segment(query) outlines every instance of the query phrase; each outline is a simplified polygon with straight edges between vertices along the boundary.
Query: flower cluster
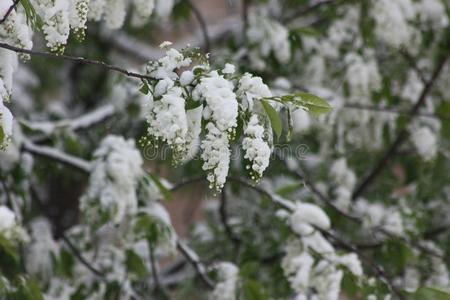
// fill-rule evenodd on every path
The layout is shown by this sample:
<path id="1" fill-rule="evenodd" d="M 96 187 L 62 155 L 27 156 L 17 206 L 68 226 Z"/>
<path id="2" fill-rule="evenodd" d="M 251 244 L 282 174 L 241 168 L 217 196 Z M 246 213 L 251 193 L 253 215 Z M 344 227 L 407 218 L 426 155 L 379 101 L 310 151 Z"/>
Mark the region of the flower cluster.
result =
<path id="1" fill-rule="evenodd" d="M 15 213 L 6 206 L 0 204 L 0 236 L 8 240 L 17 241 L 28 241 L 28 236 L 21 226 L 17 222 Z"/>
<path id="2" fill-rule="evenodd" d="M 242 143 L 242 147 L 245 151 L 245 156 L 243 157 L 251 162 L 247 167 L 250 171 L 251 178 L 254 180 L 257 180 L 261 178 L 262 174 L 269 164 L 271 150 L 267 143 L 263 140 L 264 131 L 264 127 L 259 124 L 257 115 L 252 115 L 244 131 L 245 136 Z"/>
<path id="3" fill-rule="evenodd" d="M 89 0 L 74 0 L 70 2 L 69 13 L 69 20 L 70 26 L 74 31 L 75 34 L 79 40 L 84 39 L 86 24 L 85 26 L 87 20 L 89 8 Z"/>
<path id="4" fill-rule="evenodd" d="M 436 134 L 428 127 L 424 126 L 417 129 L 413 129 L 411 138 L 414 146 L 421 157 L 425 160 L 431 160 L 436 156 L 437 152 L 437 147 L 438 143 Z"/>
<path id="5" fill-rule="evenodd" d="M 233 300 L 237 299 L 236 294 L 237 296 L 237 288 L 239 277 L 239 270 L 234 264 L 227 262 L 223 262 L 215 266 L 219 274 L 219 281 L 216 285 L 211 295 L 211 299 L 220 300 Z"/>
<path id="6" fill-rule="evenodd" d="M 264 69 L 266 65 L 265 61 L 272 53 L 279 63 L 287 63 L 291 57 L 291 48 L 288 29 L 279 23 L 265 16 L 257 14 L 250 14 L 249 19 L 249 26 L 246 33 L 249 43 L 255 46 L 255 49 L 251 51 L 250 56 L 251 62 L 253 67 L 259 70 Z"/>
<path id="7" fill-rule="evenodd" d="M 288 279 L 292 288 L 297 292 L 296 299 L 306 299 L 313 294 L 320 299 L 326 299 L 331 300 L 339 298 L 340 289 L 343 272 L 339 267 L 343 266 L 356 276 L 363 276 L 363 271 L 360 262 L 356 254 L 352 253 L 340 255 L 336 253 L 334 248 L 316 228 L 327 230 L 330 228 L 330 221 L 328 217 L 321 208 L 315 205 L 306 203 L 296 203 L 295 208 L 288 220 L 291 228 L 298 238 L 292 238 L 288 243 L 286 247 L 286 254 L 282 261 L 282 267 L 285 275 Z"/>
<path id="8" fill-rule="evenodd" d="M 207 173 L 207 178 L 210 183 L 210 187 L 219 190 L 224 186 L 228 173 L 231 155 L 230 144 L 235 137 L 238 120 L 240 116 L 244 119 L 243 142 L 243 147 L 246 153 L 245 157 L 250 163 L 250 174 L 254 180 L 259 179 L 269 163 L 271 149 L 267 141 L 272 132 L 262 125 L 259 120 L 267 117 L 262 112 L 260 100 L 272 95 L 269 89 L 260 78 L 247 73 L 240 76 L 235 74 L 235 66 L 228 64 L 221 70 L 212 70 L 206 62 L 184 71 L 179 75 L 179 70 L 189 67 L 194 60 L 207 60 L 191 49 L 185 49 L 181 52 L 174 49 L 168 49 L 165 56 L 147 66 L 147 74 L 153 79 L 145 82 L 144 87 L 148 95 L 147 107 L 148 137 L 143 138 L 143 143 L 155 143 L 160 139 L 168 144 L 174 153 L 175 163 L 182 162 L 196 153 L 199 144 L 202 151 L 201 157 L 204 162 L 203 168 Z M 204 124 L 204 138 L 200 139 L 202 124 Z M 171 43 L 164 43 L 161 47 L 167 47 Z"/>
<path id="9" fill-rule="evenodd" d="M 0 148 L 4 148 L 12 133 L 12 126 L 13 118 L 11 113 L 5 104 L 10 98 L 12 91 L 13 74 L 18 65 L 18 55 L 10 50 L 0 49 Z M 32 47 L 31 31 L 27 25 L 25 15 L 22 9 L 10 11 L 11 12 L 6 20 L 0 24 L 0 42 L 8 43 L 20 47 L 28 49 Z M 9 0 L 5 0 L 0 3 L 0 16 L 4 16 L 8 10 L 13 5 L 13 1 Z M 21 57 L 27 58 L 26 54 Z"/>
<path id="10" fill-rule="evenodd" d="M 91 175 L 89 188 L 85 195 L 81 198 L 80 203 L 81 210 L 84 212 L 89 220 L 98 220 L 98 216 L 107 215 L 117 223 L 121 222 L 127 215 L 137 211 L 137 200 L 136 191 L 138 180 L 142 174 L 142 166 L 143 162 L 139 152 L 135 147 L 134 141 L 130 140 L 127 141 L 121 137 L 115 136 L 107 136 L 101 143 L 99 148 L 95 151 L 94 156 L 95 159 Z"/>
<path id="11" fill-rule="evenodd" d="M 33 0 L 36 11 L 43 21 L 42 29 L 44 33 L 47 45 L 52 51 L 62 53 L 70 33 L 70 25 L 69 14 L 70 2 L 67 0 Z"/>
<path id="12" fill-rule="evenodd" d="M 128 11 L 132 6 L 133 10 L 133 13 L 131 21 L 133 26 L 142 26 L 149 20 L 153 13 L 160 18 L 165 18 L 170 15 L 170 14 L 174 5 L 174 0 L 151 0 L 147 1 L 143 0 L 135 0 L 131 1 L 127 0 L 90 0 L 88 16 L 89 20 L 99 21 L 103 19 L 108 28 L 113 30 L 121 28 L 123 25 Z"/>

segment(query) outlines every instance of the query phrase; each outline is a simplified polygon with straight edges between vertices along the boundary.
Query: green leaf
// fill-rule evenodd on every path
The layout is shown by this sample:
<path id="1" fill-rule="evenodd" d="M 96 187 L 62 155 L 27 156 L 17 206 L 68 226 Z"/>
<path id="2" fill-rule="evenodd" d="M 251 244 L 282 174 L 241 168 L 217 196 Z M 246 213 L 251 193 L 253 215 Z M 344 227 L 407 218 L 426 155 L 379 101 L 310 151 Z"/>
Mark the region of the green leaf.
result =
<path id="1" fill-rule="evenodd" d="M 239 272 L 241 277 L 248 278 L 252 277 L 256 275 L 260 269 L 260 266 L 258 262 L 254 261 L 250 261 L 245 263 L 240 267 L 240 271 Z"/>
<path id="2" fill-rule="evenodd" d="M 317 116 L 324 113 L 331 111 L 332 107 L 327 101 L 315 95 L 303 92 L 298 92 L 292 96 L 295 96 L 291 100 L 293 104 L 307 109 L 312 115 Z"/>
<path id="3" fill-rule="evenodd" d="M 131 250 L 126 250 L 126 264 L 128 271 L 137 275 L 139 277 L 137 278 L 142 278 L 146 276 L 147 274 L 147 270 L 143 261 L 141 257 Z"/>
<path id="4" fill-rule="evenodd" d="M 291 29 L 291 33 L 296 34 L 300 36 L 302 35 L 307 36 L 319 36 L 320 34 L 320 32 L 315 29 L 311 27 L 298 27 L 300 28 L 296 28 L 292 30 Z"/>
<path id="5" fill-rule="evenodd" d="M 8 259 L 12 260 L 15 264 L 16 263 L 19 261 L 19 257 L 15 248 L 11 242 L 2 235 L 0 233 L 0 257 L 4 257 L 4 255 L 6 255 Z"/>
<path id="6" fill-rule="evenodd" d="M 254 280 L 249 279 L 245 279 L 247 280 L 244 280 L 242 291 L 243 291 L 243 299 L 250 300 L 268 300 L 269 298 L 267 292 L 262 285 L 258 282 Z"/>
<path id="7" fill-rule="evenodd" d="M 33 6 L 30 1 L 31 0 L 19 0 L 22 5 L 24 9 L 27 21 L 28 24 L 32 27 L 33 31 L 38 31 L 38 29 L 43 23 L 39 16 L 36 12 Z"/>
<path id="8" fill-rule="evenodd" d="M 288 131 L 286 135 L 286 138 L 287 142 L 290 142 L 292 138 L 293 130 L 293 121 L 291 108 L 287 107 L 287 111 L 288 125 Z"/>
<path id="9" fill-rule="evenodd" d="M 147 83 L 143 82 L 143 83 L 140 89 L 138 90 L 142 93 L 146 95 L 148 95 L 149 91 L 150 91 Z"/>
<path id="10" fill-rule="evenodd" d="M 187 20 L 190 18 L 191 12 L 191 6 L 190 6 L 188 1 L 182 0 L 175 4 L 172 10 L 172 15 L 175 20 Z"/>
<path id="11" fill-rule="evenodd" d="M 278 139 L 281 135 L 282 131 L 282 124 L 279 116 L 277 111 L 266 101 L 265 100 L 261 100 L 261 102 L 269 118 L 271 125 L 271 126 L 277 137 Z"/>
<path id="12" fill-rule="evenodd" d="M 188 97 L 186 101 L 185 108 L 187 110 L 191 110 L 196 108 L 203 104 L 202 103 L 201 101 L 195 101 L 192 97 Z"/>
<path id="13" fill-rule="evenodd" d="M 150 177 L 155 183 L 163 195 L 166 200 L 172 200 L 172 194 L 170 190 L 162 183 L 158 177 L 152 174 L 149 174 Z"/>
<path id="14" fill-rule="evenodd" d="M 413 299 L 416 300 L 449 300 L 450 298 L 450 291 L 434 287 L 420 287 L 413 295 Z"/>
<path id="15" fill-rule="evenodd" d="M 3 144 L 5 136 L 4 132 L 2 127 L 0 127 L 0 146 Z"/>
<path id="16" fill-rule="evenodd" d="M 287 197 L 288 196 L 292 193 L 296 191 L 299 191 L 297 190 L 305 184 L 302 182 L 298 182 L 300 183 L 287 184 L 289 185 L 283 186 L 281 187 L 276 190 L 276 194 L 277 194 L 283 197 Z"/>

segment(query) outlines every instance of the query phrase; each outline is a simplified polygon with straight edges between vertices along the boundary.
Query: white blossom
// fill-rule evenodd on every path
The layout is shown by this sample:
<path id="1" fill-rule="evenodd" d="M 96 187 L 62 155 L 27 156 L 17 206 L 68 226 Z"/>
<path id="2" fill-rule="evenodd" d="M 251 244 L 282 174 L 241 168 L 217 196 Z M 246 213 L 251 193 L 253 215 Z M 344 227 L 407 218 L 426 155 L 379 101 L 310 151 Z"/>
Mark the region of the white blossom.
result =
<path id="1" fill-rule="evenodd" d="M 408 46 L 413 39 L 414 33 L 412 27 L 407 23 L 414 18 L 415 12 L 411 0 L 379 0 L 374 3 L 371 13 L 376 22 L 375 31 L 378 38 L 389 45 L 397 48 L 401 46 Z"/>
<path id="2" fill-rule="evenodd" d="M 227 63 L 226 62 L 224 69 L 223 67 L 222 73 L 227 74 L 231 74 L 235 73 L 235 66 L 231 64 Z"/>
<path id="3" fill-rule="evenodd" d="M 133 25 L 137 26 L 141 26 L 145 24 L 149 19 L 153 12 L 155 5 L 155 0 L 134 0 L 132 1 L 134 8 L 132 20 Z"/>
<path id="4" fill-rule="evenodd" d="M 106 4 L 104 8 L 104 17 L 105 23 L 108 28 L 112 30 L 118 29 L 122 27 L 124 23 L 126 15 L 129 2 L 128 0 L 106 0 Z"/>
<path id="5" fill-rule="evenodd" d="M 135 147 L 134 141 L 115 136 L 107 136 L 101 143 L 99 148 L 95 151 L 94 156 L 95 159 L 90 178 L 89 187 L 87 191 L 80 201 L 81 210 L 85 213 L 89 221 L 98 219 L 98 213 L 109 213 L 115 223 L 119 223 L 129 214 L 137 213 L 137 202 L 136 189 L 138 180 L 142 174 L 142 166 L 143 162 L 139 152 Z"/>
<path id="6" fill-rule="evenodd" d="M 267 85 L 263 83 L 262 78 L 254 76 L 249 73 L 246 73 L 240 78 L 237 93 L 236 91 L 237 96 L 243 100 L 242 106 L 246 109 L 253 111 L 254 101 L 263 98 L 270 97 L 273 95 Z"/>
<path id="7" fill-rule="evenodd" d="M 52 51 L 59 52 L 63 52 L 66 43 L 69 36 L 70 30 L 69 10 L 70 4 L 69 0 L 33 0 L 35 3 L 36 11 L 42 19 L 44 23 L 42 29 L 44 33 L 47 45 Z"/>
<path id="8" fill-rule="evenodd" d="M 244 138 L 242 142 L 242 147 L 245 152 L 244 158 L 250 162 L 247 168 L 250 172 L 252 179 L 257 180 L 261 178 L 264 171 L 269 164 L 270 160 L 271 150 L 269 146 L 263 137 L 264 135 L 264 127 L 259 124 L 258 118 L 259 117 L 255 114 L 251 116 L 249 121 L 244 131 Z"/>
<path id="9" fill-rule="evenodd" d="M 217 71 L 211 71 L 207 77 L 203 77 L 200 82 L 196 87 L 196 91 L 205 101 L 207 105 L 204 112 L 204 118 L 213 121 L 218 130 L 231 132 L 237 125 L 238 107 L 236 96 L 233 91 L 234 88 L 233 83 L 227 80 L 221 75 L 219 75 Z"/>
<path id="10" fill-rule="evenodd" d="M 351 191 L 354 187 L 356 183 L 356 177 L 353 171 L 348 167 L 347 162 L 345 158 L 340 158 L 333 163 L 330 169 L 330 175 L 334 182 L 345 187 Z"/>
<path id="11" fill-rule="evenodd" d="M 188 127 L 187 118 L 185 108 L 185 101 L 182 95 L 182 91 L 180 87 L 173 87 L 157 101 L 153 101 L 153 106 L 147 120 L 149 125 L 148 131 L 149 135 L 158 138 L 160 138 L 170 146 L 174 152 L 176 161 L 182 160 L 187 152 L 186 148 Z M 164 83 L 164 87 L 159 87 L 161 93 L 168 86 Z M 167 82 L 162 80 L 157 84 Z"/>
<path id="12" fill-rule="evenodd" d="M 224 186 L 228 174 L 230 159 L 229 141 L 227 132 L 222 131 L 217 128 L 214 123 L 210 122 L 206 125 L 207 132 L 201 144 L 202 153 L 201 157 L 204 163 L 202 167 L 207 173 L 207 178 L 210 183 L 210 187 L 219 190 Z"/>
<path id="13" fill-rule="evenodd" d="M 70 2 L 69 13 L 69 17 L 70 27 L 74 30 L 76 35 L 81 39 L 84 38 L 84 32 L 86 28 L 86 23 L 88 15 L 89 7 L 89 0 L 72 0 Z"/>
<path id="14" fill-rule="evenodd" d="M 100 21 L 103 16 L 105 9 L 105 5 L 106 7 L 107 0 L 89 0 L 89 6 L 88 15 L 88 19 L 96 21 Z"/>
<path id="15" fill-rule="evenodd" d="M 412 142 L 416 148 L 420 156 L 425 160 L 431 160 L 436 156 L 437 152 L 437 138 L 434 132 L 428 127 L 423 126 L 417 129 L 413 129 L 411 135 Z"/>
<path id="16" fill-rule="evenodd" d="M 237 299 L 237 288 L 239 277 L 239 270 L 234 264 L 227 262 L 223 262 L 215 266 L 219 274 L 219 281 L 212 292 L 210 299 L 215 300 L 233 300 Z"/>
<path id="17" fill-rule="evenodd" d="M 254 63 L 254 66 L 264 68 L 265 63 L 257 57 L 259 56 L 263 58 L 268 58 L 271 53 L 273 53 L 276 59 L 281 63 L 287 63 L 291 57 L 289 34 L 288 29 L 276 21 L 261 15 L 254 14 L 250 14 L 249 19 L 249 26 L 246 33 L 250 43 L 257 46 L 258 53 L 254 53 L 250 54 L 250 60 L 256 59 L 256 61 L 260 61 L 260 63 Z M 253 56 L 256 54 L 256 57 Z"/>
<path id="18" fill-rule="evenodd" d="M 58 257 L 59 253 L 59 246 L 53 238 L 51 229 L 51 225 L 45 218 L 37 218 L 32 221 L 30 225 L 31 233 L 31 243 L 27 246 L 26 257 L 26 270 L 35 276 L 41 276 L 46 279 L 49 279 L 53 272 L 54 268 L 54 257 Z"/>

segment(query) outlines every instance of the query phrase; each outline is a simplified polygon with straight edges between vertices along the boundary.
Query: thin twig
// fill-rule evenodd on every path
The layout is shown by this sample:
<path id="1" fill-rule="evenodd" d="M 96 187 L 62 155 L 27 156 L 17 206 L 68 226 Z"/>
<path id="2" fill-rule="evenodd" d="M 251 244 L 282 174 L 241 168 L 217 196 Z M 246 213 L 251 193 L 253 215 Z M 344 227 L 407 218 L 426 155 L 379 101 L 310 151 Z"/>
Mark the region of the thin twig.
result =
<path id="1" fill-rule="evenodd" d="M 21 1 L 19 0 L 14 0 L 13 4 L 9 7 L 6 13 L 0 21 L 0 24 L 4 23 L 8 17 L 19 3 Z M 3 1 L 5 0 L 1 0 Z"/>
<path id="2" fill-rule="evenodd" d="M 287 23 L 291 22 L 300 17 L 312 12 L 321 7 L 327 5 L 336 3 L 344 0 L 324 0 L 322 1 L 318 1 L 315 3 L 309 6 L 300 9 L 291 14 L 284 18 L 283 19 L 284 22 Z"/>
<path id="3" fill-rule="evenodd" d="M 210 51 L 210 45 L 211 47 L 210 37 L 208 32 L 208 28 L 205 20 L 201 12 L 198 7 L 189 0 L 187 2 L 191 8 L 196 18 L 197 19 L 201 29 L 204 41 L 204 51 L 207 53 L 211 52 Z"/>
<path id="4" fill-rule="evenodd" d="M 395 108 L 380 107 L 360 104 L 356 103 L 346 103 L 342 108 L 348 109 L 367 110 L 377 112 L 381 112 L 410 116 L 415 116 L 434 119 L 438 119 L 450 122 L 450 117 L 442 116 L 435 114 L 423 112 L 418 112 L 414 115 L 412 115 L 410 111 L 399 110 Z"/>
<path id="5" fill-rule="evenodd" d="M 224 228 L 225 232 L 227 236 L 234 246 L 236 252 L 238 248 L 239 248 L 241 240 L 234 234 L 232 229 L 229 223 L 228 224 L 227 203 L 227 199 L 226 186 L 224 186 L 221 193 L 219 210 L 219 214 L 221 222 Z"/>
<path id="6" fill-rule="evenodd" d="M 91 164 L 87 161 L 82 159 L 65 153 L 57 149 L 51 147 L 45 146 L 40 146 L 36 145 L 29 141 L 25 141 L 22 145 L 22 150 L 36 155 L 54 160 L 58 162 L 77 169 L 84 172 L 89 173 L 91 168 Z"/>
<path id="7" fill-rule="evenodd" d="M 193 183 L 205 181 L 207 179 L 203 176 L 198 176 L 200 177 L 195 177 L 181 182 L 171 187 L 170 191 L 173 192 L 174 192 L 188 185 Z"/>
<path id="8" fill-rule="evenodd" d="M 403 49 L 398 52 L 402 55 L 402 56 L 408 63 L 411 67 L 416 73 L 422 82 L 423 84 L 427 84 L 428 81 L 423 74 L 425 73 L 421 70 L 417 64 L 417 59 L 416 59 L 408 52 L 404 49 Z"/>
<path id="9" fill-rule="evenodd" d="M 352 195 L 352 199 L 354 200 L 361 196 L 365 191 L 373 182 L 384 169 L 387 164 L 389 160 L 396 152 L 399 147 L 407 140 L 408 134 L 407 125 L 405 125 L 400 131 L 394 141 L 389 148 L 382 157 L 376 164 L 372 170 L 365 178 L 357 187 Z M 416 102 L 416 103 L 410 111 L 409 114 L 413 116 L 417 114 L 421 106 L 423 105 L 435 82 L 438 78 L 447 61 L 447 60 L 450 55 L 450 46 L 447 53 L 441 60 L 437 65 L 430 79 L 424 87 Z"/>
<path id="10" fill-rule="evenodd" d="M 89 128 L 99 123 L 112 116 L 116 111 L 115 107 L 111 104 L 107 104 L 96 109 L 83 115 L 71 119 L 67 119 L 55 121 L 50 121 L 36 122 L 25 120 L 20 120 L 20 123 L 34 130 L 38 130 L 43 132 L 47 135 L 53 134 L 55 130 L 62 128 L 66 128 L 70 130 L 75 131 Z"/>
<path id="11" fill-rule="evenodd" d="M 81 63 L 86 64 L 93 65 L 109 70 L 121 73 L 127 76 L 142 79 L 152 80 L 153 78 L 150 76 L 129 71 L 125 69 L 120 68 L 120 67 L 108 64 L 102 61 L 95 60 L 61 54 L 57 54 L 49 52 L 41 51 L 30 50 L 13 46 L 5 43 L 0 43 L 0 48 L 2 48 L 13 51 L 19 53 L 23 53 L 28 54 L 34 56 L 49 57 L 59 59 L 67 60 Z"/>
<path id="12" fill-rule="evenodd" d="M 201 279 L 209 288 L 213 288 L 214 284 L 212 280 L 208 277 L 206 270 L 204 266 L 200 261 L 199 258 L 196 253 L 192 251 L 189 247 L 179 240 L 177 242 L 177 248 L 194 268 Z"/>
<path id="13" fill-rule="evenodd" d="M 162 285 L 159 277 L 157 263 L 155 257 L 154 248 L 149 242 L 149 255 L 152 273 L 154 282 L 155 282 L 155 292 L 159 293 L 165 299 L 169 298 L 167 292 Z"/>
<path id="14" fill-rule="evenodd" d="M 243 32 L 244 40 L 246 39 L 247 35 L 247 30 L 249 25 L 248 14 L 249 9 L 250 5 L 250 0 L 243 0 L 242 3 L 242 16 Z"/>
<path id="15" fill-rule="evenodd" d="M 343 216 L 354 222 L 361 224 L 362 220 L 358 217 L 345 212 L 338 207 L 327 197 L 317 188 L 311 179 L 305 171 L 299 166 L 294 170 L 290 170 L 298 179 L 304 182 L 304 183 L 317 198 L 326 205 L 333 209 L 334 211 Z M 287 166 L 286 161 L 282 159 L 279 155 L 277 155 L 280 160 Z"/>
<path id="16" fill-rule="evenodd" d="M 99 277 L 103 280 L 105 279 L 104 276 L 105 274 L 97 269 L 89 262 L 83 256 L 76 246 L 71 242 L 69 238 L 63 234 L 62 235 L 62 239 L 71 251 L 80 262 L 88 269 L 94 274 Z"/>

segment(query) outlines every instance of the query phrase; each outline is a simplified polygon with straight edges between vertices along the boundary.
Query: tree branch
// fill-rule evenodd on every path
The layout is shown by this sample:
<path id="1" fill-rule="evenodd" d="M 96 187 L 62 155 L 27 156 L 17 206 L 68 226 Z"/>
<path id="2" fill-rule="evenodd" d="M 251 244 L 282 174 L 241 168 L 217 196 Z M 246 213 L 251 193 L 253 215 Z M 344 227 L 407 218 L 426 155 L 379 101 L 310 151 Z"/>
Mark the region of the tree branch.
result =
<path id="1" fill-rule="evenodd" d="M 82 264 L 94 274 L 103 280 L 105 279 L 104 276 L 105 274 L 94 267 L 93 267 L 91 263 L 86 260 L 76 246 L 63 234 L 62 235 L 62 239 L 74 255 L 80 262 Z"/>
<path id="2" fill-rule="evenodd" d="M 239 237 L 235 236 L 231 227 L 229 223 L 228 222 L 228 217 L 226 205 L 227 205 L 227 199 L 226 186 L 224 186 L 221 193 L 219 210 L 219 214 L 221 222 L 224 228 L 225 232 L 227 236 L 234 246 L 236 252 L 238 248 L 239 248 L 241 240 Z"/>
<path id="3" fill-rule="evenodd" d="M 196 18 L 197 19 L 201 29 L 204 41 L 204 52 L 209 53 L 211 48 L 211 44 L 210 39 L 206 22 L 201 12 L 198 7 L 189 0 L 187 2 L 191 8 Z"/>
<path id="4" fill-rule="evenodd" d="M 30 50 L 13 46 L 5 43 L 0 43 L 0 47 L 18 53 L 23 53 L 28 54 L 33 56 L 48 57 L 72 61 L 96 66 L 100 67 L 104 69 L 121 73 L 127 76 L 142 79 L 152 80 L 153 78 L 150 76 L 137 73 L 129 71 L 113 65 L 108 64 L 102 61 L 95 60 L 72 56 L 62 54 L 62 55 L 49 52 Z"/>
<path id="5" fill-rule="evenodd" d="M 36 145 L 29 141 L 25 140 L 22 145 L 22 150 L 39 156 L 51 159 L 63 164 L 74 168 L 86 173 L 90 173 L 91 166 L 90 162 L 74 156 L 65 153 L 57 149 L 51 147 L 45 146 L 40 146 Z"/>
<path id="6" fill-rule="evenodd" d="M 60 120 L 52 122 L 53 121 L 34 122 L 26 120 L 21 120 L 20 122 L 33 130 L 41 131 L 48 135 L 52 134 L 56 130 L 60 128 L 66 128 L 74 131 L 89 128 L 95 125 L 112 116 L 116 111 L 115 107 L 111 104 L 107 104 L 96 109 L 92 111 L 78 117 L 71 119 Z"/>
<path id="7" fill-rule="evenodd" d="M 300 17 L 310 13 L 323 6 L 333 4 L 344 1 L 345 0 L 324 0 L 320 1 L 317 1 L 309 6 L 302 8 L 287 16 L 288 17 L 283 18 L 283 22 L 287 23 L 291 22 Z"/>
<path id="8" fill-rule="evenodd" d="M 14 0 L 13 4 L 10 6 L 6 12 L 6 13 L 0 21 L 0 24 L 4 23 L 8 17 L 19 3 L 21 1 L 19 0 Z M 5 0 L 1 0 L 3 1 Z"/>
<path id="9" fill-rule="evenodd" d="M 155 285 L 155 292 L 156 292 L 161 295 L 162 299 L 167 299 L 168 297 L 167 291 L 166 291 L 162 285 L 159 277 L 157 263 L 155 257 L 154 248 L 150 243 L 148 244 L 149 248 L 149 255 L 151 267 L 153 278 Z"/>
<path id="10" fill-rule="evenodd" d="M 442 116 L 435 114 L 423 112 L 418 112 L 414 115 L 411 114 L 411 111 L 397 110 L 399 109 L 393 108 L 381 107 L 366 105 L 355 103 L 346 103 L 342 108 L 354 109 L 361 110 L 367 110 L 377 112 L 383 112 L 401 115 L 411 116 L 415 116 L 433 119 L 438 119 L 450 122 L 450 117 Z"/>
<path id="11" fill-rule="evenodd" d="M 177 248 L 194 268 L 202 281 L 210 288 L 214 288 L 214 284 L 213 282 L 208 276 L 206 270 L 204 266 L 200 261 L 198 255 L 189 248 L 189 247 L 179 240 L 177 240 Z"/>
<path id="12" fill-rule="evenodd" d="M 402 143 L 406 141 L 408 134 L 407 126 L 405 125 L 400 131 L 394 141 L 389 148 L 382 157 L 376 164 L 372 170 L 365 178 L 357 187 L 352 195 L 352 199 L 354 200 L 361 196 L 365 191 L 373 182 L 383 170 L 387 164 L 389 160 L 395 153 Z M 435 82 L 438 78 L 447 60 L 450 55 L 450 48 L 449 46 L 447 53 L 440 61 L 437 65 L 431 77 L 427 83 L 424 87 L 415 104 L 409 112 L 409 114 L 413 116 L 417 114 L 421 106 L 423 105 Z"/>

